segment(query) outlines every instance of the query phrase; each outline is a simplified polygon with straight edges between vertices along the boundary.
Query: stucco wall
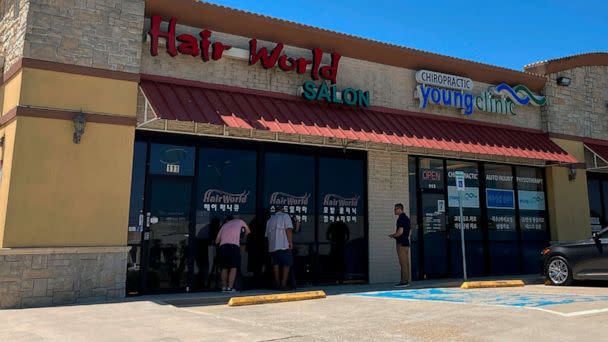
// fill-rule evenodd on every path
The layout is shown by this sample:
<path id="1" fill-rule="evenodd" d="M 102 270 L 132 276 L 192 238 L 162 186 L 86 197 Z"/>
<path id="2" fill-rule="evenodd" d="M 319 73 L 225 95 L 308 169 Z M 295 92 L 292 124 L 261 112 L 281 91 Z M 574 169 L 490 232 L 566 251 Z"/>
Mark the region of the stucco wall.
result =
<path id="1" fill-rule="evenodd" d="M 547 196 L 549 211 L 549 217 L 551 232 L 551 239 L 561 241 L 583 239 L 588 238 L 591 234 L 588 197 L 587 180 L 587 175 L 584 169 L 576 169 L 576 177 L 573 181 L 569 179 L 569 167 L 551 166 L 546 168 L 547 190 Z M 579 160 L 584 160 L 584 144 L 579 141 L 573 141 L 561 139 L 552 139 L 556 144 Z"/>
<path id="2" fill-rule="evenodd" d="M 126 244 L 126 224 L 128 217 L 134 134 L 134 128 L 130 126 L 104 124 L 88 122 L 80 144 L 72 143 L 73 121 L 18 116 L 12 163 L 6 220 L 2 247 L 95 246 L 120 246 Z"/>
<path id="3" fill-rule="evenodd" d="M 549 104 L 543 112 L 543 126 L 547 132 L 608 140 L 608 66 L 584 66 L 547 75 L 548 79 L 545 91 Z M 570 86 L 565 87 L 557 85 L 557 79 L 560 75 L 572 79 Z"/>
<path id="4" fill-rule="evenodd" d="M 531 128 L 541 129 L 540 108 L 531 106 L 516 106 L 517 116 L 478 112 L 470 116 L 463 116 L 458 109 L 432 105 L 425 109 L 419 108 L 419 101 L 413 97 L 416 85 L 415 76 L 416 70 L 412 70 L 359 60 L 343 56 L 340 61 L 337 82 L 339 89 L 349 87 L 370 91 L 372 105 L 459 118 Z M 172 57 L 166 53 L 165 40 L 159 38 L 159 56 L 150 56 L 150 36 L 146 34 L 147 39 L 142 46 L 141 73 L 191 80 L 229 85 L 296 95 L 304 82 L 311 79 L 309 73 L 299 75 L 294 72 L 285 72 L 276 67 L 267 71 L 259 65 L 249 66 L 248 61 L 225 56 L 219 60 L 203 62 L 201 58 L 183 55 Z M 213 31 L 211 41 L 220 41 L 225 44 L 249 51 L 249 40 L 256 37 L 242 37 Z M 310 50 L 286 46 L 283 51 L 287 56 L 312 58 Z M 187 33 L 198 37 L 198 33 L 203 29 L 177 25 L 177 35 Z M 477 94 L 487 89 L 491 84 L 475 82 L 473 93 Z M 266 42 L 258 40 L 258 49 L 265 46 L 270 50 L 275 47 L 275 42 Z M 146 19 L 144 30 L 147 34 L 150 25 L 150 20 Z M 323 51 L 327 53 L 323 62 L 329 64 L 329 54 L 333 51 Z M 166 31 L 166 21 L 161 28 Z"/>

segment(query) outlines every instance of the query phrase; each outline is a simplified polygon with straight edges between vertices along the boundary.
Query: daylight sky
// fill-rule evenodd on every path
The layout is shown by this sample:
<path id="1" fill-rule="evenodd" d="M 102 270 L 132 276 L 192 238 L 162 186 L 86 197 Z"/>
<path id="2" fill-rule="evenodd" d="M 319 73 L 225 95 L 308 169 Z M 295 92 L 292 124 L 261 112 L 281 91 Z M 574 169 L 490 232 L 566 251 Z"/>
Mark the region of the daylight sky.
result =
<path id="1" fill-rule="evenodd" d="M 560 0 L 496 1 L 438 1 L 336 0 L 332 1 L 296 0 L 279 1 L 273 0 L 214 0 L 209 2 L 332 30 L 399 45 L 519 70 L 525 65 L 533 62 L 587 52 L 608 51 L 608 0 L 573 1 Z"/>

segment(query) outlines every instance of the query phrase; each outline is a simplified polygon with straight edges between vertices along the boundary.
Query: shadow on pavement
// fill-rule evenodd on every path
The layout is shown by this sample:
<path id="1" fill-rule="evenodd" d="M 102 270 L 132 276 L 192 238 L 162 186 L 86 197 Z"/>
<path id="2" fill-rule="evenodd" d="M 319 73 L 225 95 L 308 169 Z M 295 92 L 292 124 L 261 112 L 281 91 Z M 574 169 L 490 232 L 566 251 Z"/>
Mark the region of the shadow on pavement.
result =
<path id="1" fill-rule="evenodd" d="M 242 292 L 227 294 L 216 292 L 208 292 L 165 295 L 144 296 L 125 299 L 134 301 L 141 300 L 152 301 L 160 305 L 172 305 L 178 307 L 192 307 L 216 305 L 225 305 L 233 297 L 286 293 L 286 291 L 262 290 L 251 290 Z M 458 287 L 462 284 L 462 279 L 440 279 L 436 280 L 413 281 L 410 287 L 395 287 L 393 283 L 367 284 L 345 285 L 312 286 L 302 287 L 293 292 L 322 290 L 329 296 L 367 292 L 386 291 L 432 288 L 451 288 Z M 545 280 L 538 275 L 508 276 L 475 278 L 468 279 L 473 281 L 492 280 L 521 279 L 527 284 L 542 284 Z"/>

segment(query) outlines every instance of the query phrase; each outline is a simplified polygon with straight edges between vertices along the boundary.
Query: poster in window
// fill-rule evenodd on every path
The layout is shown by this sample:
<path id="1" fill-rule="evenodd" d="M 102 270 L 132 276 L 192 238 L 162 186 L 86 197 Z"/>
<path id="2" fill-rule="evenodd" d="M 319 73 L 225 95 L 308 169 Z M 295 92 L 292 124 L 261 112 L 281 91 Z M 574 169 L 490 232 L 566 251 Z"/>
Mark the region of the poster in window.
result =
<path id="1" fill-rule="evenodd" d="M 514 190 L 492 189 L 486 189 L 486 202 L 487 208 L 492 209 L 515 209 L 514 200 Z"/>
<path id="2" fill-rule="evenodd" d="M 475 187 L 467 187 L 463 192 L 462 196 L 463 202 L 463 208 L 479 208 L 479 188 Z M 448 203 L 449 207 L 455 208 L 459 208 L 459 192 L 455 186 L 448 186 Z"/>
<path id="3" fill-rule="evenodd" d="M 520 210 L 530 210 L 545 211 L 545 197 L 544 192 L 540 191 L 532 191 L 518 190 L 518 201 Z"/>

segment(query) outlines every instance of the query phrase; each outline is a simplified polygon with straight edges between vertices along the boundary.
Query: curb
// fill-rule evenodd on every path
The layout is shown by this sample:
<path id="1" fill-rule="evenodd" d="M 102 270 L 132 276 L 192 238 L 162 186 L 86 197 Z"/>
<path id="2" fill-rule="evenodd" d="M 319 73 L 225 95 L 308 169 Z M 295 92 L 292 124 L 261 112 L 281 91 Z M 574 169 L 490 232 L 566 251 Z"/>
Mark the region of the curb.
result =
<path id="1" fill-rule="evenodd" d="M 522 280 L 497 280 L 495 281 L 472 281 L 463 282 L 460 288 L 463 289 L 489 288 L 506 287 L 521 287 L 526 286 Z"/>
<path id="2" fill-rule="evenodd" d="M 326 298 L 326 295 L 324 291 L 309 291 L 307 292 L 299 292 L 282 294 L 262 295 L 253 296 L 235 297 L 231 298 L 228 303 L 229 306 L 238 306 L 273 303 L 295 301 Z"/>

